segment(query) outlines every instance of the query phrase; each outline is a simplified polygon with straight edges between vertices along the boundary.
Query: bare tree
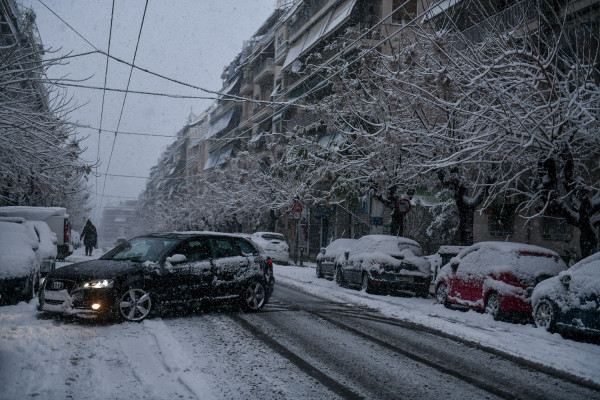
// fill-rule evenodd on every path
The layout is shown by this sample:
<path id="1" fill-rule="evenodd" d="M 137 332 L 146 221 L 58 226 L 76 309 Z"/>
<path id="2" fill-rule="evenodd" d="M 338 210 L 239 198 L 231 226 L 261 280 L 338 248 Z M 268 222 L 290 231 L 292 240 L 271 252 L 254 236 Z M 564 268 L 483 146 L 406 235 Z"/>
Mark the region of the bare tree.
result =
<path id="1" fill-rule="evenodd" d="M 68 118 L 74 107 L 46 76 L 46 70 L 50 67 L 62 63 L 61 59 L 42 60 L 42 51 L 33 46 L 25 46 L 21 40 L 0 49 L 0 204 L 81 207 L 86 207 L 88 193 L 85 178 L 91 171 L 90 166 L 83 162 L 80 157 L 83 150 L 80 146 L 80 140 L 75 135 L 75 130 Z M 71 198 L 83 204 L 68 204 Z"/>

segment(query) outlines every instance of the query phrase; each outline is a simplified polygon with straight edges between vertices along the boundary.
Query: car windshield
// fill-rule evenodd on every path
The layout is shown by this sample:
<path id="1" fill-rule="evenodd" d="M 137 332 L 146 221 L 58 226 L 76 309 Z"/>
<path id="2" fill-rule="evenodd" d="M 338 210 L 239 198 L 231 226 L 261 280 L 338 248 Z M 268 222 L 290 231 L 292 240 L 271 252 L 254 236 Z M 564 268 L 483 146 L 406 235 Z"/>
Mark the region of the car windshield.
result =
<path id="1" fill-rule="evenodd" d="M 151 237 L 138 237 L 121 244 L 100 258 L 104 260 L 127 260 L 143 262 L 147 261 L 158 262 L 174 245 L 178 243 L 178 240 L 174 239 Z"/>

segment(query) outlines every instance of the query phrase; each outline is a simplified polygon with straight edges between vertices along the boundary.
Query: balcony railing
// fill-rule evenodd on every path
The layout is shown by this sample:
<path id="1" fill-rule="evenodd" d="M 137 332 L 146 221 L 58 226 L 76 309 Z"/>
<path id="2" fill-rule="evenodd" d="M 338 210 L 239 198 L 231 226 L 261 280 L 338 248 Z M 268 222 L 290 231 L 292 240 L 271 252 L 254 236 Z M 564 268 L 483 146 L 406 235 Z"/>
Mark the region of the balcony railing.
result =
<path id="1" fill-rule="evenodd" d="M 275 70 L 274 65 L 275 67 L 274 58 L 265 58 L 253 68 L 254 82 L 257 83 L 267 76 L 271 76 Z"/>
<path id="2" fill-rule="evenodd" d="M 307 22 L 311 20 L 319 11 L 329 3 L 329 0 L 316 0 L 312 2 L 311 6 L 305 6 L 306 8 L 302 11 L 296 14 L 296 19 L 290 27 L 290 36 L 292 36 L 297 32 L 301 30 Z"/>
<path id="3" fill-rule="evenodd" d="M 515 4 L 493 15 L 462 31 L 457 39 L 457 43 L 456 47 L 460 49 L 466 47 L 467 43 L 480 43 L 484 41 L 486 37 L 490 32 L 499 33 L 505 32 L 511 29 L 525 24 L 534 19 L 538 14 L 538 10 L 534 2 L 527 0 L 521 0 Z"/>

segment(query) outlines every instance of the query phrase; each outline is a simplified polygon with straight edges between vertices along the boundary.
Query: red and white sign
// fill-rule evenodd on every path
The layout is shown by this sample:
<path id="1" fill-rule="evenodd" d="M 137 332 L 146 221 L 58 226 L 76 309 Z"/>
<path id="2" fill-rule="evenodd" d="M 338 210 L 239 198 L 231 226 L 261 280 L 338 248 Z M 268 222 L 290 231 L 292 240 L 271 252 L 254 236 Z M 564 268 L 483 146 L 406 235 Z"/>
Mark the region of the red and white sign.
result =
<path id="1" fill-rule="evenodd" d="M 407 199 L 400 199 L 397 204 L 397 208 L 398 212 L 404 214 L 409 212 L 411 208 L 411 204 L 409 200 Z"/>
<path id="2" fill-rule="evenodd" d="M 302 214 L 303 208 L 299 201 L 296 201 L 292 207 L 291 212 L 292 210 L 292 216 L 293 220 L 297 222 L 298 221 L 302 218 Z"/>

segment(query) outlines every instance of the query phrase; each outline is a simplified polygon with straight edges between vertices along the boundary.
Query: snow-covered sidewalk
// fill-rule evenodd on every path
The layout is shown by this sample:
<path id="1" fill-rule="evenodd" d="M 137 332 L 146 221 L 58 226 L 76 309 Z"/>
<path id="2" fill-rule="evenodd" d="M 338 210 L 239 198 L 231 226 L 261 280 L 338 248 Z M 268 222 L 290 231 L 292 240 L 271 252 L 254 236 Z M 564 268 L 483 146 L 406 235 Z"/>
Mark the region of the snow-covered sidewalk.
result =
<path id="1" fill-rule="evenodd" d="M 600 345 L 564 339 L 560 334 L 552 334 L 531 325 L 494 321 L 490 315 L 473 311 L 462 311 L 447 309 L 432 298 L 426 299 L 406 297 L 373 295 L 360 291 L 340 287 L 335 282 L 317 278 L 315 273 L 314 264 L 308 263 L 303 267 L 275 265 L 274 270 L 276 282 L 299 288 L 306 292 L 337 302 L 365 306 L 378 310 L 384 315 L 398 319 L 416 323 L 505 352 L 600 384 Z"/>

